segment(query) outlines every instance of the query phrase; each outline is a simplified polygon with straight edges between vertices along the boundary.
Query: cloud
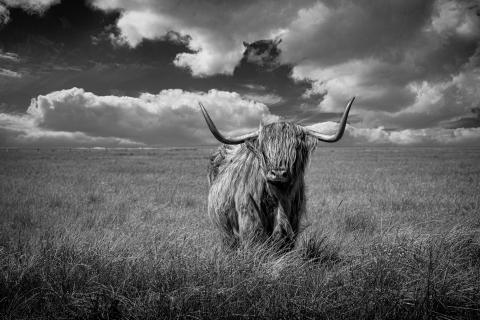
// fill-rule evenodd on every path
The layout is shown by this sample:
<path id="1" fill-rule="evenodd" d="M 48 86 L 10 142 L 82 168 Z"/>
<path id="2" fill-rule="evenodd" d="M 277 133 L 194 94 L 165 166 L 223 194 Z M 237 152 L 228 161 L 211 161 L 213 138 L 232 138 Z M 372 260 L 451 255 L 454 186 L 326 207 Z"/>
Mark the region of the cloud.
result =
<path id="1" fill-rule="evenodd" d="M 196 2 L 158 1 L 95 0 L 94 5 L 103 10 L 122 9 L 122 14 L 117 24 L 122 42 L 134 47 L 144 39 L 168 38 L 168 33 L 174 31 L 181 35 L 191 51 L 179 53 L 173 61 L 176 66 L 189 69 L 193 76 L 205 77 L 217 74 L 231 74 L 241 59 L 265 66 L 281 63 L 293 66 L 291 75 L 294 80 L 311 82 L 312 87 L 303 94 L 306 99 L 316 95 L 320 97 L 319 112 L 341 112 L 350 96 L 358 96 L 354 111 L 364 126 L 386 126 L 398 128 L 426 128 L 467 115 L 476 94 L 466 89 L 468 85 L 478 87 L 479 79 L 475 75 L 480 67 L 480 21 L 474 1 L 432 0 L 423 1 L 409 0 L 385 2 L 380 0 L 342 1 L 260 1 L 224 2 L 210 1 Z M 281 43 L 272 46 L 274 39 L 282 39 Z M 243 40 L 250 44 L 246 49 L 242 46 Z M 461 77 L 467 77 L 464 83 L 460 83 Z M 434 99 L 427 99 L 434 94 Z"/>
<path id="2" fill-rule="evenodd" d="M 393 130 L 387 130 L 382 127 L 374 128 L 363 128 L 347 125 L 346 132 L 341 141 L 342 145 L 401 145 L 405 146 L 409 145 L 422 146 L 455 145 L 455 146 L 464 145 L 478 145 L 480 142 L 480 128 L 458 128 L 454 129 L 440 128 L 415 129 Z M 338 124 L 333 122 L 327 122 L 323 123 L 317 124 L 308 127 L 320 132 L 324 132 L 328 134 L 334 133 L 338 129 Z"/>
<path id="3" fill-rule="evenodd" d="M 464 37 L 476 37 L 479 29 L 479 21 L 475 14 L 478 13 L 472 10 L 476 7 L 473 1 L 467 1 L 463 4 L 453 1 L 444 1 L 437 1 L 436 13 L 431 22 L 431 28 L 435 31 L 440 34 L 450 33 L 457 34 Z M 464 10 L 465 5 L 469 5 L 470 10 Z"/>
<path id="4" fill-rule="evenodd" d="M 251 63 L 256 64 L 267 69 L 272 70 L 280 65 L 279 61 L 279 57 L 281 52 L 278 46 L 281 42 L 281 39 L 276 39 L 272 40 L 271 39 L 267 40 L 259 40 L 251 43 L 243 42 L 245 49 L 242 60 L 243 61 Z"/>
<path id="5" fill-rule="evenodd" d="M 7 69 L 3 68 L 0 68 L 0 77 L 15 78 L 21 78 L 21 73 Z"/>
<path id="6" fill-rule="evenodd" d="M 248 83 L 246 84 L 245 84 L 242 86 L 251 90 L 260 91 L 265 91 L 266 89 L 266 87 L 261 85 Z"/>
<path id="7" fill-rule="evenodd" d="M 297 66 L 293 69 L 292 75 L 294 79 L 301 80 L 307 79 L 313 80 L 312 88 L 306 91 L 304 95 L 307 98 L 314 95 L 319 95 L 324 96 L 319 105 L 321 111 L 330 112 L 335 111 L 339 112 L 343 111 L 347 99 L 353 96 L 359 97 L 355 103 L 355 109 L 378 110 L 388 110 L 393 111 L 398 110 L 414 101 L 415 95 L 408 88 L 395 84 L 403 81 L 408 72 L 400 66 L 392 66 L 382 61 L 372 58 L 368 58 L 364 60 L 351 60 L 347 62 L 321 68 L 318 67 L 314 64 L 308 64 L 304 63 Z"/>
<path id="8" fill-rule="evenodd" d="M 259 40 L 266 40 L 280 37 L 284 40 L 281 45 L 283 62 L 296 64 L 304 60 L 330 64 L 337 62 L 344 62 L 353 57 L 368 57 L 374 54 L 383 55 L 399 48 L 416 36 L 415 32 L 429 20 L 434 1 L 395 1 L 387 6 L 381 1 L 294 1 L 249 1 L 220 3 L 216 1 L 191 2 L 140 0 L 94 0 L 94 5 L 104 10 L 121 9 L 123 13 L 117 24 L 123 40 L 131 46 L 136 46 L 144 39 L 160 39 L 172 30 L 191 37 L 189 44 L 192 53 L 180 53 L 174 62 L 179 66 L 190 68 L 194 75 L 202 76 L 220 73 L 231 74 L 242 55 L 243 50 L 242 41 L 253 43 Z M 383 32 L 377 33 L 380 28 Z"/>
<path id="9" fill-rule="evenodd" d="M 31 145 L 42 144 L 61 145 L 67 144 L 99 146 L 108 145 L 191 145 L 215 142 L 197 107 L 200 100 L 206 107 L 219 128 L 228 134 L 239 134 L 257 127 L 261 119 L 273 121 L 279 118 L 270 114 L 267 107 L 263 104 L 244 99 L 238 93 L 214 90 L 207 92 L 189 92 L 178 89 L 164 90 L 157 94 L 144 93 L 137 97 L 101 96 L 76 88 L 57 91 L 33 99 L 26 113 L 22 115 L 0 114 L 0 124 L 8 143 L 16 145 Z"/>
<path id="10" fill-rule="evenodd" d="M 19 56 L 15 53 L 9 52 L 3 52 L 1 49 L 0 52 L 0 60 L 2 60 L 10 62 L 19 62 L 20 60 Z"/>
<path id="11" fill-rule="evenodd" d="M 124 147 L 135 147 L 142 146 L 142 144 L 128 139 L 113 137 L 96 137 L 90 136 L 82 132 L 60 131 L 55 131 L 42 129 L 36 126 L 34 118 L 28 115 L 15 115 L 0 113 L 0 146 L 13 147 L 80 147 L 101 146 Z"/>
<path id="12" fill-rule="evenodd" d="M 19 56 L 15 53 L 9 52 L 4 52 L 1 48 L 0 51 L 0 60 L 1 64 L 5 67 L 0 67 L 0 84 L 2 84 L 2 82 L 8 81 L 14 78 L 18 79 L 22 77 L 22 73 L 17 71 L 12 70 L 9 68 L 15 68 L 16 66 L 20 61 L 20 60 Z M 1 79 L 3 78 L 1 77 L 5 78 L 7 79 Z"/>
<path id="13" fill-rule="evenodd" d="M 8 23 L 10 19 L 10 16 L 8 8 L 4 5 L 0 3 L 0 25 Z"/>
<path id="14" fill-rule="evenodd" d="M 311 6 L 300 8 L 297 15 L 281 35 L 283 42 L 281 46 L 284 61 L 296 63 L 305 62 L 316 64 L 320 66 L 332 65 L 346 62 L 352 59 L 380 58 L 399 59 L 395 55 L 418 36 L 418 32 L 429 21 L 434 1 L 417 1 L 413 0 L 397 1 L 390 1 L 387 6 L 384 1 L 364 1 L 325 1 L 317 2 Z"/>
<path id="15" fill-rule="evenodd" d="M 378 144 L 416 145 L 477 145 L 480 141 L 480 128 L 462 128 L 452 129 L 438 128 L 416 129 L 409 129 L 394 131 L 387 131 L 382 128 L 373 129 L 369 128 L 360 129 L 351 130 L 351 135 L 358 141 L 362 138 L 368 142 L 372 142 Z"/>
<path id="16" fill-rule="evenodd" d="M 192 52 L 179 53 L 173 62 L 179 67 L 187 68 L 191 71 L 192 75 L 202 77 L 217 74 L 232 74 L 235 67 L 242 57 L 244 50 L 243 41 L 252 42 L 263 39 L 273 39 L 287 23 L 295 17 L 299 7 L 312 2 L 303 0 L 293 3 L 287 0 L 277 1 L 233 1 L 227 2 L 209 1 L 195 2 L 168 0 L 162 2 L 151 0 L 142 1 L 138 0 L 94 0 L 93 4 L 97 7 L 104 10 L 111 10 L 120 9 L 123 13 L 117 23 L 122 41 L 131 46 L 136 46 L 144 39 L 160 39 L 165 37 L 169 31 L 175 31 L 182 35 L 187 35 L 191 38 L 187 45 Z"/>
<path id="17" fill-rule="evenodd" d="M 143 93 L 139 97 L 117 96 L 99 96 L 78 88 L 73 88 L 54 92 L 34 98 L 25 114 L 0 113 L 0 145 L 5 146 L 55 147 L 88 146 L 106 146 L 129 147 L 153 145 L 164 146 L 192 145 L 218 143 L 211 135 L 198 109 L 197 103 L 201 100 L 222 132 L 233 135 L 241 134 L 256 128 L 262 119 L 267 123 L 280 120 L 278 116 L 272 115 L 265 104 L 246 99 L 238 93 L 214 90 L 207 92 L 190 92 L 177 89 L 163 90 L 157 94 Z M 442 128 L 387 130 L 382 127 L 374 128 L 365 128 L 348 125 L 346 135 L 340 144 L 349 145 L 424 145 L 475 144 L 480 143 L 480 128 Z M 339 124 L 332 122 L 327 122 L 309 126 L 320 132 L 333 133 Z"/>
<path id="18" fill-rule="evenodd" d="M 3 0 L 4 4 L 6 7 L 15 8 L 21 8 L 26 11 L 33 13 L 41 14 L 45 12 L 49 7 L 60 2 L 60 0 Z"/>
<path id="19" fill-rule="evenodd" d="M 245 99 L 256 101 L 264 104 L 268 106 L 279 104 L 285 102 L 284 98 L 272 92 L 268 92 L 266 87 L 261 85 L 248 83 L 241 86 L 247 89 L 242 95 Z"/>
<path id="20" fill-rule="evenodd" d="M 30 13 L 38 14 L 40 15 L 44 13 L 49 7 L 60 2 L 62 0 L 3 0 L 0 4 L 0 26 L 9 22 L 10 20 L 10 13 L 9 8 L 20 8 Z"/>
<path id="21" fill-rule="evenodd" d="M 471 115 L 458 117 L 448 121 L 442 122 L 442 126 L 446 128 L 476 128 L 480 127 L 480 107 L 476 107 L 471 109 Z"/>
<path id="22" fill-rule="evenodd" d="M 203 143 L 213 141 L 195 112 L 197 99 L 206 99 L 205 104 L 228 132 L 235 133 L 240 128 L 253 128 L 260 117 L 271 116 L 267 106 L 288 101 L 294 107 L 277 106 L 277 111 L 287 113 L 302 105 L 310 107 L 295 109 L 297 119 L 306 119 L 306 115 L 321 114 L 316 119 L 342 112 L 350 96 L 357 96 L 352 112 L 352 122 L 358 129 L 356 138 L 370 143 L 369 135 L 390 143 L 423 143 L 431 135 L 454 137 L 452 141 L 463 140 L 478 127 L 477 117 L 471 115 L 471 110 L 480 107 L 480 30 L 479 8 L 474 1 L 432 0 L 396 0 L 387 2 L 378 0 L 225 1 L 90 0 L 93 6 L 104 11 L 115 10 L 119 18 L 104 31 L 115 44 L 141 48 L 142 41 L 159 39 L 182 43 L 169 58 L 176 67 L 188 69 L 194 77 L 209 77 L 217 74 L 234 75 L 227 83 L 242 79 L 248 83 L 237 93 L 213 90 L 208 93 L 166 90 L 156 94 L 143 94 L 137 97 L 98 96 L 93 93 L 65 90 L 37 97 L 28 114 L 38 132 L 77 132 L 90 137 L 115 138 L 147 144 Z M 289 96 L 281 90 L 268 92 L 265 87 L 257 87 L 248 76 L 252 70 L 262 70 L 265 79 L 287 83 L 285 79 L 276 79 L 277 73 L 265 71 L 280 63 L 292 79 L 299 82 L 298 91 L 311 85 L 300 98 Z M 0 82 L 14 84 L 27 78 L 26 68 L 17 69 L 11 65 L 18 57 L 2 51 L 0 60 L 6 64 L 0 71 Z M 0 5 L 0 19 L 8 20 L 8 8 L 14 6 L 40 13 L 57 1 L 19 1 L 9 0 Z M 239 76 L 234 70 L 242 61 L 250 63 L 251 70 Z M 213 86 L 227 77 L 212 77 L 196 87 Z M 226 105 L 244 106 L 236 111 L 219 109 L 217 102 Z M 238 110 L 248 110 L 247 114 L 239 115 Z M 83 120 L 74 123 L 73 117 Z M 186 101 L 178 106 L 177 100 Z M 245 49 L 243 41 L 250 44 Z M 442 143 L 431 138 L 432 143 Z M 177 129 L 175 137 L 170 133 Z"/>
<path id="23" fill-rule="evenodd" d="M 316 95 L 322 96 L 319 109 L 326 112 L 341 111 L 348 97 L 354 95 L 358 97 L 354 107 L 357 116 L 361 118 L 362 125 L 371 127 L 384 126 L 399 128 L 423 128 L 439 126 L 443 122 L 468 114 L 471 108 L 477 106 L 478 92 L 471 88 L 480 86 L 480 63 L 480 20 L 468 1 L 460 2 L 439 0 L 435 1 L 405 1 L 391 2 L 388 7 L 378 1 L 361 2 L 343 2 L 339 5 L 319 3 L 308 9 L 301 10 L 297 19 L 285 34 L 282 49 L 284 62 L 296 62 L 292 73 L 293 79 L 312 81 L 312 88 L 304 93 L 306 98 Z"/>
<path id="24" fill-rule="evenodd" d="M 411 82 L 405 87 L 413 95 L 413 101 L 402 108 L 397 109 L 393 108 L 381 110 L 373 110 L 360 112 L 363 117 L 362 126 L 375 127 L 382 126 L 399 129 L 404 128 L 416 129 L 434 127 L 451 127 L 455 121 L 461 118 L 467 118 L 471 117 L 471 110 L 479 106 L 480 100 L 480 93 L 477 89 L 480 85 L 480 68 L 473 68 L 475 69 L 465 70 L 456 75 L 452 75 L 450 79 L 444 81 L 432 82 L 427 81 Z M 460 123 L 457 123 L 457 127 L 460 127 Z"/>
<path id="25" fill-rule="evenodd" d="M 213 32 L 204 32 L 200 26 L 191 25 L 186 21 L 179 19 L 173 15 L 167 13 L 144 10 L 141 11 L 135 10 L 125 11 L 117 22 L 117 26 L 121 32 L 116 43 L 122 44 L 126 44 L 132 47 L 136 46 L 144 39 L 166 39 L 172 30 L 182 35 L 189 35 L 191 40 L 189 41 L 188 46 L 194 53 L 179 53 L 174 60 L 174 64 L 179 67 L 190 69 L 193 75 L 201 77 L 219 73 L 231 74 L 235 65 L 237 64 L 241 57 L 240 47 L 242 43 L 236 43 L 237 51 L 233 48 L 235 45 L 233 41 L 226 39 L 225 42 L 216 41 L 217 35 Z"/>
<path id="26" fill-rule="evenodd" d="M 274 94 L 268 94 L 248 93 L 243 95 L 244 98 L 262 103 L 266 105 L 274 105 L 280 103 L 284 101 L 284 99 L 278 95 Z"/>

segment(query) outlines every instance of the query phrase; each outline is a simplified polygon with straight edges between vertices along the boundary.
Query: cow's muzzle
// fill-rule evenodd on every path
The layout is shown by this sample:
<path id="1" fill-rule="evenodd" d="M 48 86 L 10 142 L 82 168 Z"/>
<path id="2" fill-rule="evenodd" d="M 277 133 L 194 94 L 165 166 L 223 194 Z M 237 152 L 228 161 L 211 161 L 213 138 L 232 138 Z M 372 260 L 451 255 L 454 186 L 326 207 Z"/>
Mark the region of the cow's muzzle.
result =
<path id="1" fill-rule="evenodd" d="M 275 169 L 271 169 L 267 171 L 266 177 L 267 181 L 271 183 L 284 183 L 289 181 L 290 180 L 290 176 L 289 175 L 288 170 L 281 168 L 277 168 Z"/>

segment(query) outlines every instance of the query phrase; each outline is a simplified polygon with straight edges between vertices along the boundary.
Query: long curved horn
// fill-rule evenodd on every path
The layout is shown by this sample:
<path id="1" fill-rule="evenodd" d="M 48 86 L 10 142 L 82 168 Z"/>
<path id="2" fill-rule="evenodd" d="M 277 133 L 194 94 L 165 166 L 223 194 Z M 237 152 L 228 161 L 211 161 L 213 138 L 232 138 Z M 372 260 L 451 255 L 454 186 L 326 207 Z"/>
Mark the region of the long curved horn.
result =
<path id="1" fill-rule="evenodd" d="M 328 135 L 322 134 L 314 130 L 307 128 L 305 128 L 306 132 L 311 135 L 315 137 L 321 141 L 332 143 L 337 141 L 341 139 L 344 133 L 346 126 L 348 115 L 351 107 L 355 98 L 356 97 L 353 97 L 348 104 L 345 110 L 339 125 L 339 128 L 336 134 L 330 135 Z"/>
<path id="2" fill-rule="evenodd" d="M 248 139 L 256 138 L 259 133 L 257 129 L 256 131 L 237 137 L 233 137 L 231 138 L 223 136 L 218 130 L 209 115 L 202 103 L 198 102 L 206 122 L 210 130 L 217 140 L 221 142 L 221 143 L 234 145 L 236 144 L 240 144 L 244 142 Z"/>

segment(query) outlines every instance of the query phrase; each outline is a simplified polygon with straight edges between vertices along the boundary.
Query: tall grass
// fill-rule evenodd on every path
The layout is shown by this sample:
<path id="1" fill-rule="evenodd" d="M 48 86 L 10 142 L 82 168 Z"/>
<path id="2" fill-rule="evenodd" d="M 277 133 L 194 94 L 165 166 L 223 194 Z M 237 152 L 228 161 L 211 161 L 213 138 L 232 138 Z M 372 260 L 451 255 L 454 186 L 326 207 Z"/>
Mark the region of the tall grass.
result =
<path id="1" fill-rule="evenodd" d="M 378 318 L 382 319 L 455 318 L 474 319 L 480 317 L 480 234 L 478 230 L 480 166 L 480 150 L 462 150 L 461 156 L 449 149 L 435 149 L 427 153 L 419 149 L 396 149 L 396 159 L 382 149 L 370 151 L 354 149 L 321 149 L 312 161 L 309 177 L 309 214 L 294 252 L 280 254 L 262 245 L 230 251 L 222 250 L 213 227 L 206 216 L 206 150 L 178 150 L 119 154 L 115 152 L 18 152 L 1 155 L 0 216 L 0 316 L 6 319 L 42 318 L 47 319 L 66 319 L 253 318 L 276 319 L 320 318 L 337 319 Z"/>

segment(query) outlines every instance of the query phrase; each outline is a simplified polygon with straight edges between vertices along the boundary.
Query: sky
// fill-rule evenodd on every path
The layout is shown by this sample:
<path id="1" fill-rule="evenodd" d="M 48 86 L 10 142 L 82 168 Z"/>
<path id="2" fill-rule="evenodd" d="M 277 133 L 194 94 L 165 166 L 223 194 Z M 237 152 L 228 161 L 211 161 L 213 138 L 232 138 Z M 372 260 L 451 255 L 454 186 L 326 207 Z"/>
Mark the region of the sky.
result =
<path id="1" fill-rule="evenodd" d="M 480 4 L 470 0 L 321 0 L 266 0 L 260 1 L 186 0 L 0 0 L 0 147 L 158 147 L 208 145 L 217 143 L 209 131 L 199 110 L 198 102 L 203 103 L 220 130 L 227 135 L 243 134 L 273 121 L 291 121 L 327 133 L 333 133 L 349 99 L 356 96 L 345 135 L 339 145 L 480 145 Z"/>

